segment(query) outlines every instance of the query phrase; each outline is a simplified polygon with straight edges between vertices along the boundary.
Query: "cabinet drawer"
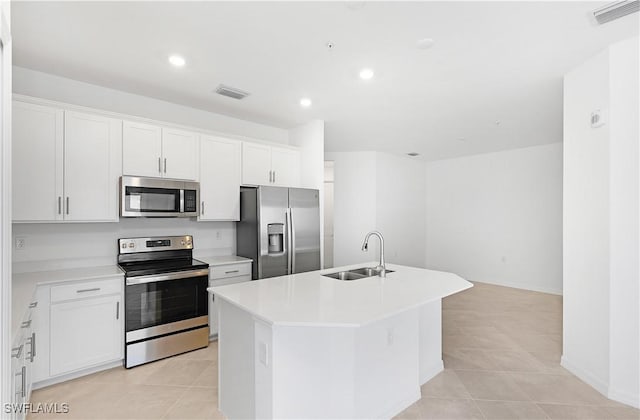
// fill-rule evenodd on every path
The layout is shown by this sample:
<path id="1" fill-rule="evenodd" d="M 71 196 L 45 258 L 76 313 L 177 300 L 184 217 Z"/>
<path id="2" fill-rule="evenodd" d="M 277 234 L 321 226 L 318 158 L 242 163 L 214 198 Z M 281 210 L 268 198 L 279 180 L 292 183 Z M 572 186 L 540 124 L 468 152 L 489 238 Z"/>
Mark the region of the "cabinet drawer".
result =
<path id="1" fill-rule="evenodd" d="M 124 280 L 120 277 L 115 279 L 101 280 L 63 285 L 51 287 L 51 303 L 62 301 L 80 299 L 91 297 L 121 293 Z"/>
<path id="2" fill-rule="evenodd" d="M 251 263 L 241 263 L 239 264 L 234 264 L 221 266 L 211 267 L 210 270 L 210 278 L 213 280 L 221 279 L 225 278 L 242 276 L 247 275 L 251 275 Z"/>
<path id="3" fill-rule="evenodd" d="M 238 283 L 244 282 L 251 281 L 251 276 L 249 275 L 242 275 L 244 276 L 233 277 L 222 279 L 211 279 L 209 282 L 209 287 L 216 287 L 221 286 Z"/>

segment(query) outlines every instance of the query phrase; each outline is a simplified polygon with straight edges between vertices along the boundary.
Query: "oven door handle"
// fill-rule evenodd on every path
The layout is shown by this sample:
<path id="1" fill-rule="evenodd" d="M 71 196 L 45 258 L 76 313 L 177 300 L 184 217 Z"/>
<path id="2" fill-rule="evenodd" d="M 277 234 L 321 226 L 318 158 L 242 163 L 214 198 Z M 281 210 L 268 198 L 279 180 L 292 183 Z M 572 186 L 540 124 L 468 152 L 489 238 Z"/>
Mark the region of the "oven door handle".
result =
<path id="1" fill-rule="evenodd" d="M 188 278 L 203 276 L 209 276 L 209 268 L 206 269 L 192 270 L 175 272 L 163 274 L 132 277 L 126 279 L 126 285 L 132 285 L 148 283 L 155 282 Z"/>

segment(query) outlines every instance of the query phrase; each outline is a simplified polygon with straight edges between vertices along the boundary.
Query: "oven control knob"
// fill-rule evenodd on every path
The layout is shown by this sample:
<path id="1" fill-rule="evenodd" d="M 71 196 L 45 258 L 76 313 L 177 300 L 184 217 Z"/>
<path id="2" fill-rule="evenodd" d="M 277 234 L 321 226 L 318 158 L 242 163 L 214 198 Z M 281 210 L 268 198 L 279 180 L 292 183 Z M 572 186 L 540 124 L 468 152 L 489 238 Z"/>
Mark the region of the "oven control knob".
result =
<path id="1" fill-rule="evenodd" d="M 121 248 L 126 249 L 127 247 L 126 243 L 122 243 Z"/>
<path id="2" fill-rule="evenodd" d="M 135 246 L 133 242 L 128 244 L 129 248 L 134 248 L 134 246 Z"/>
<path id="3" fill-rule="evenodd" d="M 182 240 L 181 243 L 182 246 L 186 245 L 185 244 L 184 240 Z"/>

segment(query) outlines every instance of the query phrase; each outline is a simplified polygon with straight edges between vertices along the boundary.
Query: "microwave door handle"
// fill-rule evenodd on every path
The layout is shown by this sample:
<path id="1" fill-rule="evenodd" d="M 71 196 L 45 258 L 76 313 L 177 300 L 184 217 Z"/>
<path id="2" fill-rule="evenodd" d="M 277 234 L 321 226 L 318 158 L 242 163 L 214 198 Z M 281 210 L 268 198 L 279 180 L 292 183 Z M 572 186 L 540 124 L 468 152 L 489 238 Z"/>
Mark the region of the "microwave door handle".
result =
<path id="1" fill-rule="evenodd" d="M 182 213 L 184 212 L 184 189 L 181 189 L 180 192 L 180 199 L 179 208 L 179 212 Z"/>

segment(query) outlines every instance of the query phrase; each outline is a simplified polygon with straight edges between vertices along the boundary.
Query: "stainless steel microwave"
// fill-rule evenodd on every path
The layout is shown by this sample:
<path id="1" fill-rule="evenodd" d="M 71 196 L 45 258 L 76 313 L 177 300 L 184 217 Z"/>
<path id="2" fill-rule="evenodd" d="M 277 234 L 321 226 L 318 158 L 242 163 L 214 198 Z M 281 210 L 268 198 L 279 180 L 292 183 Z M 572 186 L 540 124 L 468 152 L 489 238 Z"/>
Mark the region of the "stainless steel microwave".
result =
<path id="1" fill-rule="evenodd" d="M 199 183 L 184 181 L 153 178 L 122 176 L 120 180 L 120 217 L 194 217 L 198 215 L 199 192 Z"/>

